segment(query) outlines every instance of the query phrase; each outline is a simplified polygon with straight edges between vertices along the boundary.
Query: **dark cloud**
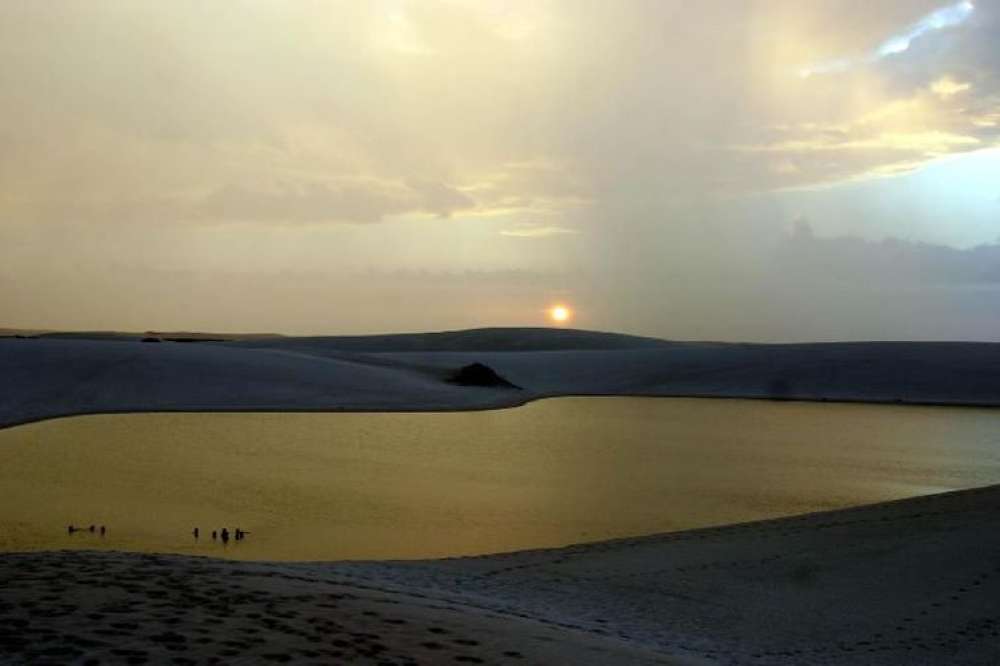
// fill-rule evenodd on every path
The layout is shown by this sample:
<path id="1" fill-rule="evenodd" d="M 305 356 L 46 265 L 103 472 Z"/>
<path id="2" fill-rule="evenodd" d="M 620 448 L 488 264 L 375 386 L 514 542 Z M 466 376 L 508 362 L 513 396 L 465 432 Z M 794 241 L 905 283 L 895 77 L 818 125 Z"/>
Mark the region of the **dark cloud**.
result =
<path id="1" fill-rule="evenodd" d="M 202 218 L 215 221 L 229 221 L 302 222 L 306 223 L 333 222 L 371 223 L 380 221 L 388 216 L 406 213 L 429 213 L 446 217 L 459 210 L 473 208 L 475 204 L 470 198 L 445 184 L 421 180 L 407 185 L 369 182 L 332 184 L 322 183 L 307 183 L 295 186 L 286 186 L 268 191 L 237 185 L 229 185 L 215 190 L 193 206 L 193 211 Z"/>
<path id="2" fill-rule="evenodd" d="M 474 209 L 475 203 L 469 196 L 454 188 L 439 182 L 419 180 L 409 181 L 408 186 L 419 196 L 419 211 L 433 213 L 442 217 L 449 217 L 457 211 Z"/>
<path id="3" fill-rule="evenodd" d="M 941 245 L 890 238 L 874 241 L 853 237 L 821 238 L 815 235 L 801 222 L 779 247 L 777 257 L 781 270 L 793 275 L 800 281 L 836 281 L 860 285 L 878 285 L 885 286 L 1000 285 L 1000 244 L 985 244 L 966 249 L 958 249 Z"/>
<path id="4" fill-rule="evenodd" d="M 992 94 L 1000 91 L 1000 57 L 995 46 L 995 37 L 1000 26 L 1000 7 L 992 3 L 980 2 L 968 21 L 953 29 L 930 33 L 913 41 L 909 49 L 897 56 L 887 58 L 879 63 L 878 67 L 883 72 L 885 85 L 891 90 L 904 94 L 925 85 L 940 76 L 947 74 L 971 81 L 980 89 Z"/>

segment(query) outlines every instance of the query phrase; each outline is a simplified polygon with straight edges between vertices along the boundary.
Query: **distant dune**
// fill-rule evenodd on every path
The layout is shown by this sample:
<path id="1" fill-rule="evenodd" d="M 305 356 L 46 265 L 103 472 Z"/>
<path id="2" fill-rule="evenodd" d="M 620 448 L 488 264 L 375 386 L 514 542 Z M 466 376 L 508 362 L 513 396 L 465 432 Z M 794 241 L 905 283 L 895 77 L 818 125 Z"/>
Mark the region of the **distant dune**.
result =
<path id="1" fill-rule="evenodd" d="M 613 333 L 568 329 L 540 328 L 483 328 L 467 330 L 440 332 L 359 336 L 301 337 L 262 341 L 260 346 L 274 345 L 281 348 L 303 348 L 316 347 L 351 352 L 383 353 L 390 352 L 535 351 L 598 350 L 653 348 L 669 344 L 664 340 Z"/>
<path id="2" fill-rule="evenodd" d="M 460 351 L 526 351 L 581 349 L 618 349 L 650 347 L 666 344 L 664 340 L 613 333 L 566 329 L 540 328 L 488 328 L 441 332 L 339 336 L 288 336 L 272 333 L 235 333 L 180 331 L 151 331 L 139 332 L 113 331 L 54 331 L 27 329 L 0 329 L 0 335 L 30 334 L 55 339 L 100 340 L 136 340 L 146 337 L 169 339 L 220 341 L 254 341 L 263 346 L 274 346 L 282 348 L 308 348 L 315 345 L 344 351 L 363 352 Z"/>
<path id="3" fill-rule="evenodd" d="M 127 334 L 61 334 L 32 339 L 0 338 L 0 426 L 74 414 L 133 411 L 348 410 L 462 410 L 513 406 L 537 398 L 567 395 L 685 396 L 994 406 L 1000 403 L 1000 343 L 896 342 L 791 344 L 772 345 L 676 342 L 598 332 L 538 328 L 530 329 L 484 329 L 439 333 L 350 337 L 270 337 L 201 343 L 184 333 L 193 342 L 150 344 Z M 482 362 L 521 390 L 457 385 L 448 381 L 460 367 Z"/>
<path id="4" fill-rule="evenodd" d="M 199 340 L 208 341 L 257 339 L 283 337 L 277 334 L 267 333 L 222 333 L 178 331 L 156 331 L 136 332 L 114 331 L 37 331 L 38 337 L 58 339 L 97 340 L 115 340 L 126 341 L 139 339 L 147 337 L 155 337 L 167 339 L 178 339 L 186 341 L 194 341 Z"/>

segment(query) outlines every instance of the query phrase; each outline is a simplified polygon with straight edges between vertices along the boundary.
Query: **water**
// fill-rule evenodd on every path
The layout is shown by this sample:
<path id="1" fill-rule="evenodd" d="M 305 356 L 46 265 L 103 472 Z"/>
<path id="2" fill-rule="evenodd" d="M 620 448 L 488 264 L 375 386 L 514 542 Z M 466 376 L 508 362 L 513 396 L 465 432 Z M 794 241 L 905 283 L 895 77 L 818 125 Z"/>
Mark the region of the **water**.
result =
<path id="1" fill-rule="evenodd" d="M 435 557 L 553 546 L 795 514 L 1000 482 L 1000 413 L 992 410 L 684 399 L 560 398 L 501 411 L 423 414 L 149 414 L 73 417 L 0 431 L 0 550 L 103 548 L 200 554 L 251 559 L 326 559 Z M 249 529 L 247 540 L 224 547 L 209 538 L 212 528 Z M 66 534 L 69 525 L 107 524 L 108 535 Z M 198 543 L 189 534 L 195 525 L 202 529 Z"/>

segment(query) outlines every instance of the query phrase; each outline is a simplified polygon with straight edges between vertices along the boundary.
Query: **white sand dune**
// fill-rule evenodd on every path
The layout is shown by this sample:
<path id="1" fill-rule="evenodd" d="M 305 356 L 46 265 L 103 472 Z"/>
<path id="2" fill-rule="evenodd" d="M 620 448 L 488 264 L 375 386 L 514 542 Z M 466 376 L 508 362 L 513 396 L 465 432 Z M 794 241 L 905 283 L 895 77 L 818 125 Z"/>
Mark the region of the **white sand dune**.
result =
<path id="1" fill-rule="evenodd" d="M 395 364 L 372 363 L 346 355 L 325 357 L 277 349 L 246 349 L 209 343 L 144 343 L 131 341 L 43 340 L 0 340 L 0 423 L 7 425 L 63 415 L 104 412 L 189 410 L 193 411 L 290 410 L 361 410 L 450 409 L 473 405 L 485 407 L 511 404 L 508 396 L 492 389 L 454 386 L 432 373 L 420 372 Z"/>
<path id="2" fill-rule="evenodd" d="M 146 343 L 132 337 L 44 336 L 38 339 L 0 339 L 0 427 L 71 414 L 132 411 L 347 410 L 456 410 L 513 406 L 535 398 L 565 395 L 629 395 L 733 397 L 977 405 L 1000 405 L 1000 345 L 984 343 L 847 343 L 784 345 L 677 343 L 612 334 L 548 329 L 482 329 L 473 331 L 387 336 L 308 338 L 273 337 L 226 342 Z M 445 379 L 459 367 L 472 362 L 484 362 L 522 389 L 510 390 L 449 384 Z"/>
<path id="3" fill-rule="evenodd" d="M 108 661 L 130 663 L 279 662 L 559 664 L 964 664 L 985 666 L 1000 663 L 1000 486 L 795 518 L 509 555 L 409 563 L 245 563 L 198 558 L 87 552 L 82 551 L 0 555 L 0 661 L 20 663 Z"/>

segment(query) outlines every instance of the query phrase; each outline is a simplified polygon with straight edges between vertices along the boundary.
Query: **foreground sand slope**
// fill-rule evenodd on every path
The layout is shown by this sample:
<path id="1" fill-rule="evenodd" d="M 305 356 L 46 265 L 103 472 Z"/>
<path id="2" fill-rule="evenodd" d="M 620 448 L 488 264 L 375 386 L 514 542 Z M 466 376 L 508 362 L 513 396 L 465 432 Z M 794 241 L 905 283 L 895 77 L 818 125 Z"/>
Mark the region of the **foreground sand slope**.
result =
<path id="1" fill-rule="evenodd" d="M 226 342 L 141 342 L 135 338 L 44 337 L 40 339 L 0 339 L 0 427 L 73 414 L 140 411 L 359 410 L 454 410 L 512 406 L 540 397 L 565 395 L 696 396 L 990 405 L 1000 404 L 1000 343 L 852 343 L 785 345 L 678 343 L 594 332 L 535 329 L 484 329 L 449 333 L 349 338 L 272 338 Z M 445 381 L 457 368 L 472 362 L 486 363 L 522 390 L 458 386 Z"/>
<path id="2" fill-rule="evenodd" d="M 981 664 L 1000 664 L 1000 486 L 802 517 L 557 549 L 474 558 L 406 563 L 269 564 L 228 562 L 198 558 L 83 552 L 0 555 L 0 660 L 13 663 L 97 659 L 194 663 L 214 658 L 229 663 L 341 658 L 356 663 L 488 663 Z"/>

